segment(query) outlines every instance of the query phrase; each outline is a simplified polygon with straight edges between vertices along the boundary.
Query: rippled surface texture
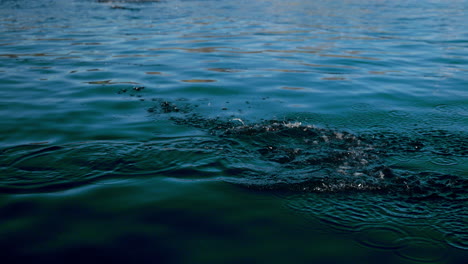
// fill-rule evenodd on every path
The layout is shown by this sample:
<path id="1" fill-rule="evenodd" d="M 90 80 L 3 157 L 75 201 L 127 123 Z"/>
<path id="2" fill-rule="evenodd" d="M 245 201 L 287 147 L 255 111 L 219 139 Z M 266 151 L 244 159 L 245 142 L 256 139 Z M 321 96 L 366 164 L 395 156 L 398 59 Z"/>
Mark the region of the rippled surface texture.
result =
<path id="1" fill-rule="evenodd" d="M 83 263 L 88 260 L 120 263 L 463 263 L 468 257 L 467 200 L 468 178 L 468 17 L 466 0 L 430 1 L 340 0 L 318 1 L 255 0 L 247 1 L 204 0 L 114 1 L 0 0 L 0 257 L 7 262 Z"/>

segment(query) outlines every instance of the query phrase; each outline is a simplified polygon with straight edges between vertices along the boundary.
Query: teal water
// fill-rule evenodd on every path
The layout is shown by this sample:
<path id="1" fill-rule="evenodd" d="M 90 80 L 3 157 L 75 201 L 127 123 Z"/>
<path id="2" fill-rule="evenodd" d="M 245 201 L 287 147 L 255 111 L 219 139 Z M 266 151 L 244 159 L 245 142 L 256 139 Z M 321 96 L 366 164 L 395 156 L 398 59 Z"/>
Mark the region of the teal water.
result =
<path id="1" fill-rule="evenodd" d="M 270 0 L 236 1 L 214 0 L 110 1 L 76 0 L 0 0 L 0 229 L 0 256 L 5 263 L 82 263 L 86 261 L 124 263 L 464 263 L 468 257 L 468 178 L 468 17 L 466 0 L 389 1 L 367 0 L 290 1 Z"/>

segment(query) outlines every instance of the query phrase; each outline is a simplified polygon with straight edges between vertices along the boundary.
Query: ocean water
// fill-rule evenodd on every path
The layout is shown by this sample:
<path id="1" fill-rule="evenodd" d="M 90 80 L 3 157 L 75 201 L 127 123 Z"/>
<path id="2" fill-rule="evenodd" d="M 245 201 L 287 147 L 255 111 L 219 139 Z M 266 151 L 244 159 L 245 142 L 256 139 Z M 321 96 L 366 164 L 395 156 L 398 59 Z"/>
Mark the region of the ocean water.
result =
<path id="1" fill-rule="evenodd" d="M 2 263 L 77 263 L 90 262 L 120 263 L 466 263 L 468 255 L 468 6 L 467 0 L 325 0 L 321 1 L 257 0 L 246 1 L 206 0 L 115 1 L 107 0 L 0 0 L 0 255 Z"/>

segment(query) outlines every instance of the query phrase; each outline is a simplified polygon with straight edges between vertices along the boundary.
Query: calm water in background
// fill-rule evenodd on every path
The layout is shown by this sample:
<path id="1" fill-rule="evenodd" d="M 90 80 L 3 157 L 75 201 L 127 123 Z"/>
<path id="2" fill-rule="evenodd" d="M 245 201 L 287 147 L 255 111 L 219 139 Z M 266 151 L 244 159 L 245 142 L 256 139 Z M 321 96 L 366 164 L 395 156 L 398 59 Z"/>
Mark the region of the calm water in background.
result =
<path id="1" fill-rule="evenodd" d="M 467 201 L 468 169 L 467 147 L 468 143 L 468 2 L 463 0 L 435 1 L 383 1 L 373 0 L 285 1 L 275 0 L 227 1 L 223 0 L 127 1 L 0 0 L 0 256 L 8 261 L 71 262 L 98 261 L 158 263 L 347 263 L 360 261 L 386 263 L 460 263 L 468 257 Z"/>

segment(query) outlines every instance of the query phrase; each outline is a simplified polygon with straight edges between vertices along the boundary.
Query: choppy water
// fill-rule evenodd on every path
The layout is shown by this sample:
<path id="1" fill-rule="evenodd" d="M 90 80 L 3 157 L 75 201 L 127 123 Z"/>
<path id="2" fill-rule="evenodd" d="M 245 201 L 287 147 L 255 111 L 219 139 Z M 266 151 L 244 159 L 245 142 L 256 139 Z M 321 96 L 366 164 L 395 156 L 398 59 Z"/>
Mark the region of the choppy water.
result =
<path id="1" fill-rule="evenodd" d="M 468 60 L 467 1 L 360 1 L 356 0 L 304 1 L 257 0 L 251 1 L 198 0 L 154 1 L 104 1 L 4 0 L 0 2 L 0 248 L 0 256 L 7 261 L 82 262 L 91 259 L 104 262 L 183 263 L 349 263 L 351 259 L 383 263 L 462 263 L 468 256 L 467 202 L 468 174 Z"/>

